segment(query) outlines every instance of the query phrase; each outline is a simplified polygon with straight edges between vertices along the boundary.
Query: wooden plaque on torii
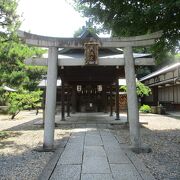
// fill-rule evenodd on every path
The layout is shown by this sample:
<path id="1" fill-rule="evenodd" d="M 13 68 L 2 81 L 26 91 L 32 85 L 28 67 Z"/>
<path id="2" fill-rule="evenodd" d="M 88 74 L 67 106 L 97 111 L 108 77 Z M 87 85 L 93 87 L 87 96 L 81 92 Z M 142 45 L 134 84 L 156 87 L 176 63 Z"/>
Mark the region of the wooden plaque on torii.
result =
<path id="1" fill-rule="evenodd" d="M 98 43 L 94 42 L 89 42 L 84 44 L 84 49 L 85 51 L 84 50 L 85 60 L 85 65 L 98 65 Z"/>

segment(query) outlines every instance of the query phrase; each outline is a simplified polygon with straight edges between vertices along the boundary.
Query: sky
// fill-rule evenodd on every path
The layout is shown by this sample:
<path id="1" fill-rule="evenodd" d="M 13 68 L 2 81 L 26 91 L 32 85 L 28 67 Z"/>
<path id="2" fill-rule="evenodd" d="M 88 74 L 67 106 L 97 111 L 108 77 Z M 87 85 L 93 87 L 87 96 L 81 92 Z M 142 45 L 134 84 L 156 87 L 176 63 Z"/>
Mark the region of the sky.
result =
<path id="1" fill-rule="evenodd" d="M 72 37 L 75 31 L 79 29 L 80 27 L 85 26 L 86 18 L 81 17 L 81 15 L 77 12 L 74 9 L 70 4 L 68 4 L 66 0 L 19 0 L 18 10 L 18 14 L 22 15 L 23 17 L 21 18 L 22 22 L 20 29 L 21 30 L 41 35 L 59 37 Z"/>

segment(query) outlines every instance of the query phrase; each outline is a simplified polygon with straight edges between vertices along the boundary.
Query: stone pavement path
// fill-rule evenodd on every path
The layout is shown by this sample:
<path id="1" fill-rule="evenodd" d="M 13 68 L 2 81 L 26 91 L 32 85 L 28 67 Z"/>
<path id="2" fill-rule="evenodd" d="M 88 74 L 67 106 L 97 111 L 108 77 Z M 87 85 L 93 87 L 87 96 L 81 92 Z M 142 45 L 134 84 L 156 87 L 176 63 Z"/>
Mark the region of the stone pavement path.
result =
<path id="1" fill-rule="evenodd" d="M 75 129 L 71 134 L 64 149 L 60 152 L 62 153 L 58 158 L 55 167 L 51 173 L 50 180 L 135 180 L 152 179 L 150 178 L 143 178 L 135 166 L 122 149 L 121 146 L 122 146 L 113 134 L 112 134 L 110 129 L 104 129 L 99 127 L 98 124 L 83 124 L 80 129 Z M 94 117 L 85 117 L 89 119 Z M 44 179 L 43 177 L 39 179 Z"/>
<path id="2" fill-rule="evenodd" d="M 123 179 L 136 180 L 136 179 L 140 180 L 141 178 L 135 168 L 125 154 L 121 149 L 120 145 L 110 131 L 97 130 L 89 131 L 88 132 L 88 128 L 86 132 L 77 132 L 72 133 L 63 153 L 59 159 L 56 167 L 50 179 L 53 180 L 96 180 L 116 180 Z"/>

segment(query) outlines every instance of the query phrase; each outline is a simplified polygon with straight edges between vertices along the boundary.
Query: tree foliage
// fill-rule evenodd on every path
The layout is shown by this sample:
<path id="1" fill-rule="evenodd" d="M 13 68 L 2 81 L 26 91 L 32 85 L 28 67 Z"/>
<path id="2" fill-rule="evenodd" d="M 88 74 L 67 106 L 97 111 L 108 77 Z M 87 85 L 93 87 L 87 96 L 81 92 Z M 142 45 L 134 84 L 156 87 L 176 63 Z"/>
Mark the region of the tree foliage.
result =
<path id="1" fill-rule="evenodd" d="M 16 32 L 20 25 L 19 16 L 18 16 L 16 11 L 17 7 L 18 4 L 16 0 L 1 0 L 0 3 L 0 32 L 1 30 L 0 39 L 0 74 L 0 86 L 5 85 L 9 86 L 13 88 L 31 88 L 31 86 L 26 84 L 31 84 L 35 87 L 34 83 L 38 80 L 40 79 L 40 75 L 46 71 L 43 72 L 43 68 L 35 67 L 29 67 L 24 64 L 24 59 L 34 56 L 40 56 L 46 51 L 39 48 L 31 47 L 29 47 L 21 42 L 18 38 Z M 36 75 L 33 74 L 36 73 Z"/>
<path id="2" fill-rule="evenodd" d="M 20 25 L 19 16 L 16 11 L 17 7 L 18 4 L 16 0 L 1 0 L 0 3 L 0 38 L 1 42 L 12 38 L 13 37 L 16 30 Z"/>
<path id="3" fill-rule="evenodd" d="M 151 94 L 151 89 L 147 86 L 146 86 L 142 83 L 138 81 L 136 83 L 136 92 L 139 97 L 147 96 Z M 128 86 L 124 85 L 120 87 L 120 91 L 121 90 L 125 92 L 127 91 L 127 87 Z"/>
<path id="4" fill-rule="evenodd" d="M 9 113 L 11 113 L 13 118 L 20 110 L 25 109 L 28 107 L 36 106 L 35 105 L 40 99 L 41 94 L 38 90 L 37 86 L 42 76 L 42 75 L 46 73 L 46 68 L 42 67 L 31 66 L 27 66 L 23 63 L 25 59 L 33 56 L 40 56 L 47 51 L 38 48 L 30 47 L 22 43 L 19 39 L 16 32 L 20 25 L 19 15 L 18 17 L 16 10 L 18 4 L 16 0 L 1 0 L 0 3 L 0 98 L 0 104 L 4 103 L 8 103 L 9 109 Z M 1 87 L 5 85 L 17 90 L 17 92 L 9 93 L 5 92 Z"/>
<path id="5" fill-rule="evenodd" d="M 38 55 L 43 53 L 45 51 L 40 49 L 29 47 L 26 45 L 22 44 L 19 42 L 12 41 L 8 41 L 1 44 L 0 45 L 0 61 L 1 59 L 0 68 L 0 86 L 5 85 L 15 88 L 20 87 L 26 87 L 28 83 L 32 84 L 38 79 L 39 81 L 40 76 L 43 72 L 44 68 L 34 67 L 29 67 L 25 65 L 23 61 L 27 58 L 32 56 L 33 55 Z M 30 78 L 35 75 L 37 77 Z M 36 74 L 33 73 L 36 72 Z"/>
<path id="6" fill-rule="evenodd" d="M 23 92 L 19 92 L 21 93 L 14 92 L 10 93 L 9 98 L 8 96 L 8 101 L 9 105 L 8 106 L 8 111 L 10 115 L 11 113 L 11 119 L 14 119 L 17 114 L 22 110 L 29 109 L 34 109 L 39 110 L 37 109 L 41 107 L 41 100 L 42 102 L 41 94 L 42 96 L 42 91 L 38 90 L 40 91 Z"/>
<path id="7" fill-rule="evenodd" d="M 168 52 L 171 52 L 172 55 L 180 50 L 179 46 L 180 34 L 180 0 L 158 0 L 154 1 L 140 0 L 135 1 L 133 0 L 80 0 L 74 0 L 76 9 L 84 15 L 84 16 L 92 18 L 94 22 L 103 24 L 103 28 L 112 30 L 112 36 L 133 36 L 151 33 L 156 31 L 163 30 L 163 35 L 160 41 L 151 49 L 145 49 L 145 51 L 154 52 L 155 55 L 159 61 L 156 63 L 162 63 L 163 60 L 169 55 Z"/>

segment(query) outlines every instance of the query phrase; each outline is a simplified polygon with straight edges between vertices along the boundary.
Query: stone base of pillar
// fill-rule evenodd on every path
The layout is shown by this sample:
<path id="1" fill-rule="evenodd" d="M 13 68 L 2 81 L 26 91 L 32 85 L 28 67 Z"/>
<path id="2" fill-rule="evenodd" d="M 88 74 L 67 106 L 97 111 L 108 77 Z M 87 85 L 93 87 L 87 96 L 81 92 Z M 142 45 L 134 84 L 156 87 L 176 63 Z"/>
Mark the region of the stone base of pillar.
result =
<path id="1" fill-rule="evenodd" d="M 64 118 L 62 118 L 61 121 L 66 121 L 66 119 Z"/>
<path id="2" fill-rule="evenodd" d="M 50 148 L 48 147 L 49 148 L 42 146 L 40 146 L 35 148 L 34 147 L 33 151 L 42 152 L 56 152 L 54 151 L 58 148 L 56 148 L 54 146 Z"/>
<path id="3" fill-rule="evenodd" d="M 147 145 L 143 145 L 140 147 L 130 147 L 130 150 L 135 153 L 137 154 L 142 153 L 148 153 L 152 152 L 152 149 Z"/>
<path id="4" fill-rule="evenodd" d="M 54 146 L 50 147 L 47 147 L 43 145 L 42 147 L 38 147 L 34 149 L 34 151 L 41 152 L 54 152 L 55 150 Z"/>
<path id="5" fill-rule="evenodd" d="M 120 117 L 117 113 L 116 116 L 115 120 L 120 120 Z"/>

